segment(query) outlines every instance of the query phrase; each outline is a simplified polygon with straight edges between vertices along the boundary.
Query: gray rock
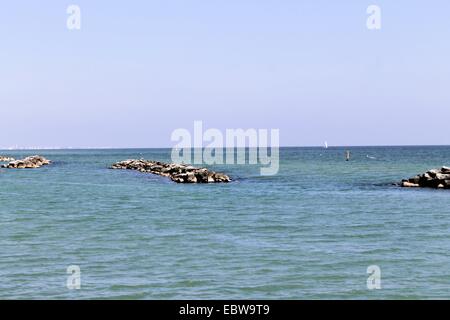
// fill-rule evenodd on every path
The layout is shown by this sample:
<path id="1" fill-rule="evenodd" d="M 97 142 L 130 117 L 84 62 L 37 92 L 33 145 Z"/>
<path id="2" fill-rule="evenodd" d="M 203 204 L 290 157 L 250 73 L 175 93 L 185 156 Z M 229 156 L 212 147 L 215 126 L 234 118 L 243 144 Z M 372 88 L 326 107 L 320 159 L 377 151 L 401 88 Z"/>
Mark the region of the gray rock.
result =
<path id="1" fill-rule="evenodd" d="M 401 185 L 403 187 L 409 187 L 407 188 L 416 187 L 420 187 L 420 185 L 415 183 L 412 183 L 408 181 L 403 181 Z"/>
<path id="2" fill-rule="evenodd" d="M 450 167 L 447 167 L 445 166 L 441 168 L 441 172 L 444 173 L 450 173 Z"/>
<path id="3" fill-rule="evenodd" d="M 15 161 L 15 159 L 11 157 L 4 156 L 0 156 L 0 162 L 10 162 Z"/>
<path id="4" fill-rule="evenodd" d="M 419 184 L 420 178 L 420 176 L 415 176 L 415 177 L 408 179 L 408 182 L 415 184 Z"/>
<path id="5" fill-rule="evenodd" d="M 450 173 L 448 174 L 441 173 L 437 173 L 435 178 L 439 180 L 450 180 Z"/>

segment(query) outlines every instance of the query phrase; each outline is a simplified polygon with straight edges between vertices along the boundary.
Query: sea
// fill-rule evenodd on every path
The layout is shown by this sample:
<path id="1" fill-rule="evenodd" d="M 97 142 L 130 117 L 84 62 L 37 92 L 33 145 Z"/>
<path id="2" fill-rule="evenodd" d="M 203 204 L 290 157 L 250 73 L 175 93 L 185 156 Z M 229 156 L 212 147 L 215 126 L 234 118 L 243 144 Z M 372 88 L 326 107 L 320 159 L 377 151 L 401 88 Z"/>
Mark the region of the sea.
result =
<path id="1" fill-rule="evenodd" d="M 262 176 L 259 165 L 239 164 L 212 165 L 207 168 L 228 174 L 234 181 L 227 184 L 177 184 L 164 177 L 127 170 L 112 170 L 108 168 L 113 162 L 138 158 L 170 162 L 172 149 L 4 150 L 0 154 L 17 158 L 38 154 L 52 160 L 54 164 L 37 169 L 0 169 L 0 299 L 450 299 L 450 190 L 416 189 L 399 188 L 400 181 L 431 169 L 450 165 L 450 146 L 406 146 L 402 147 L 369 147 L 281 148 L 278 175 Z M 351 152 L 351 161 L 345 161 L 346 149 Z"/>

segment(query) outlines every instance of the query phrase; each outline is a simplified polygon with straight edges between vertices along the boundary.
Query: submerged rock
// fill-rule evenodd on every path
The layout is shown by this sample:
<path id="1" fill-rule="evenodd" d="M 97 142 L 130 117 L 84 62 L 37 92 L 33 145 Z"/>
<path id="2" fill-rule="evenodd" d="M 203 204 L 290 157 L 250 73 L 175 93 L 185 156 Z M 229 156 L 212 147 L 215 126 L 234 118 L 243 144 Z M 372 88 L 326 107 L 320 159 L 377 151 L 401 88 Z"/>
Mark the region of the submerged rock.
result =
<path id="1" fill-rule="evenodd" d="M 427 188 L 446 189 L 450 189 L 450 167 L 443 167 L 440 169 L 433 169 L 421 174 L 406 180 L 403 180 L 401 186 L 404 187 L 420 187 Z"/>
<path id="2" fill-rule="evenodd" d="M 123 169 L 134 170 L 145 173 L 151 173 L 167 177 L 177 183 L 218 183 L 222 182 L 226 183 L 231 181 L 230 177 L 224 174 L 211 171 L 205 168 L 196 168 L 190 165 L 178 164 L 171 164 L 155 161 L 141 160 L 127 160 L 115 163 L 109 168 L 114 169 Z"/>
<path id="3" fill-rule="evenodd" d="M 52 162 L 41 156 L 35 155 L 37 156 L 32 156 L 19 160 L 15 160 L 11 161 L 7 164 L 2 165 L 1 167 L 4 168 L 22 169 L 31 168 L 38 168 L 45 165 L 48 165 Z"/>

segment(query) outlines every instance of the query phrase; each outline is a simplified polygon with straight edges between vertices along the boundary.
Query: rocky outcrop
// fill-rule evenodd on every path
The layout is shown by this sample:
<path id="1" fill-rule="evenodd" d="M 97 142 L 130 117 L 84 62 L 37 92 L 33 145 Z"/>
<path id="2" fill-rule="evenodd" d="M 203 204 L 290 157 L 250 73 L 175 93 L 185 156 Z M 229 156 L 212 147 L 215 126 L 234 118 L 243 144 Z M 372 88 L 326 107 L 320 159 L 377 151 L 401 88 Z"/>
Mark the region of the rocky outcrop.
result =
<path id="1" fill-rule="evenodd" d="M 15 160 L 15 159 L 11 157 L 1 156 L 0 157 L 0 162 L 10 162 Z"/>
<path id="2" fill-rule="evenodd" d="M 142 160 L 127 160 L 116 163 L 111 166 L 111 169 L 122 169 L 135 170 L 140 172 L 156 174 L 170 178 L 173 181 L 177 183 L 212 183 L 229 182 L 232 180 L 227 175 L 211 171 L 205 168 L 196 168 L 190 165 L 178 164 L 169 164 L 156 161 L 150 161 L 140 159 Z"/>
<path id="3" fill-rule="evenodd" d="M 1 166 L 3 168 L 21 169 L 34 168 L 38 168 L 42 166 L 50 164 L 52 162 L 41 156 L 35 155 L 37 156 L 31 156 L 24 159 L 19 160 L 15 160 Z"/>
<path id="4" fill-rule="evenodd" d="M 427 188 L 446 189 L 450 189 L 450 167 L 443 167 L 440 169 L 436 169 L 430 170 L 425 173 L 416 176 L 406 180 L 403 180 L 401 186 L 404 187 L 420 187 Z"/>

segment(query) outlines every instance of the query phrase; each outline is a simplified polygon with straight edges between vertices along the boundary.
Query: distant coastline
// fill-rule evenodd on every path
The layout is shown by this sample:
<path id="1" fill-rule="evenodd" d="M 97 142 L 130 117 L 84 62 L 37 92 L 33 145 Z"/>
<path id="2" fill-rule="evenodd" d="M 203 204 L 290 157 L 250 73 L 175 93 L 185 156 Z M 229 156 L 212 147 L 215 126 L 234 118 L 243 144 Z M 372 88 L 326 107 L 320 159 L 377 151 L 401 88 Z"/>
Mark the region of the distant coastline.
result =
<path id="1" fill-rule="evenodd" d="M 166 146 L 162 147 L 0 147 L 0 151 L 19 151 L 48 150 L 52 151 L 53 150 L 151 150 L 172 149 L 172 146 Z M 410 145 L 407 144 L 403 145 L 329 145 L 329 149 L 338 148 L 386 148 L 390 147 L 394 148 L 409 147 L 425 148 L 430 147 L 430 148 L 439 147 L 450 147 L 450 144 L 444 145 L 439 144 L 435 145 L 430 144 L 428 145 Z M 318 148 L 322 149 L 325 148 L 321 145 L 306 145 L 302 146 L 280 146 L 280 149 L 288 149 L 292 148 L 305 149 Z"/>

